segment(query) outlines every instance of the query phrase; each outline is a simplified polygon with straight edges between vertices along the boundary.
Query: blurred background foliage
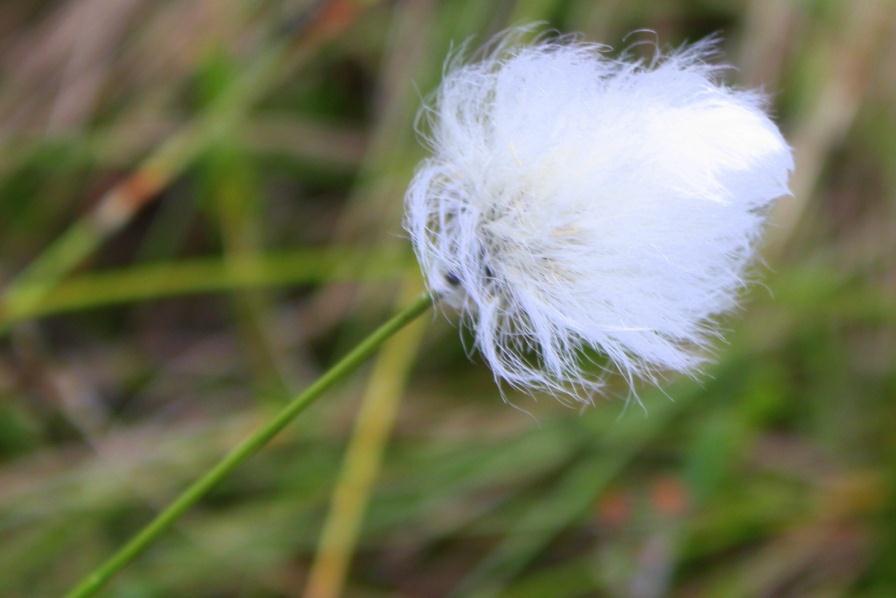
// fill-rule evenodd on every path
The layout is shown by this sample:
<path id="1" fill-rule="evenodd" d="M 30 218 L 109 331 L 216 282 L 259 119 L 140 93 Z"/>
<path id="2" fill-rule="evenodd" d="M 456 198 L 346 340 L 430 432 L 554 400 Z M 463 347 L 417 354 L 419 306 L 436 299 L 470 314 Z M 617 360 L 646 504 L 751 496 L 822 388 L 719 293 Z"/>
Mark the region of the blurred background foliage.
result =
<path id="1" fill-rule="evenodd" d="M 420 98 L 435 87 L 452 42 L 480 42 L 509 25 L 537 20 L 621 48 L 632 30 L 651 29 L 663 47 L 721 32 L 732 84 L 764 87 L 798 158 L 791 197 L 773 215 L 764 262 L 741 312 L 725 322 L 728 340 L 705 375 L 639 389 L 643 410 L 616 378 L 594 407 L 582 411 L 510 393 L 505 404 L 481 361 L 467 359 L 457 333 L 443 318 L 425 318 L 426 332 L 390 346 L 374 367 L 330 394 L 239 471 L 114 581 L 110 596 L 282 596 L 303 589 L 362 397 L 402 398 L 344 588 L 349 596 L 402 595 L 615 596 L 896 595 L 896 80 L 896 5 L 888 0 L 519 0 L 267 1 L 7 0 L 0 5 L 0 344 L 0 596 L 57 595 L 107 555 L 183 487 L 400 303 L 397 291 L 420 278 L 400 228 L 403 190 L 422 154 L 413 129 Z"/>

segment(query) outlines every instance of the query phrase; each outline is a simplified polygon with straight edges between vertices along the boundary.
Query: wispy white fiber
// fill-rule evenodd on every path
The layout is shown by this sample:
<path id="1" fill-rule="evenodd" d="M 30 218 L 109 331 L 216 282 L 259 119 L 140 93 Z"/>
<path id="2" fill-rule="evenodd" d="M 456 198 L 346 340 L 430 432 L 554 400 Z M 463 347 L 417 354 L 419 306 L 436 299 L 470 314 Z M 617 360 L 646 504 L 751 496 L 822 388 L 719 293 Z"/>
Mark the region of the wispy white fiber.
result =
<path id="1" fill-rule="evenodd" d="M 793 164 L 790 148 L 764 110 L 761 94 L 728 88 L 719 81 L 720 67 L 707 63 L 714 43 L 705 42 L 646 60 L 608 58 L 605 46 L 582 43 L 569 37 L 523 45 L 518 31 L 507 34 L 474 62 L 451 61 L 431 104 L 423 109 L 421 125 L 432 155 L 421 164 L 406 194 L 406 225 L 430 291 L 460 310 L 475 336 L 475 344 L 499 380 L 526 390 L 546 390 L 588 401 L 601 380 L 587 360 L 592 349 L 606 354 L 624 375 L 653 378 L 662 371 L 690 371 L 702 363 L 717 332 L 713 319 L 734 306 L 770 203 L 786 193 Z"/>

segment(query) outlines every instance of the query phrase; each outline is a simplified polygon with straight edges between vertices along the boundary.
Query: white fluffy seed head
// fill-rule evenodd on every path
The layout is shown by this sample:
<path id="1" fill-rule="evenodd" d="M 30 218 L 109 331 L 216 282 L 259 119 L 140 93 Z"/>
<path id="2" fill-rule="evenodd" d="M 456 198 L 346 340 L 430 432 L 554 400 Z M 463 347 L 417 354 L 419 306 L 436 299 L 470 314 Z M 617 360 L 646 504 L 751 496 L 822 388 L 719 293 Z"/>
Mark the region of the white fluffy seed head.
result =
<path id="1" fill-rule="evenodd" d="M 590 350 L 602 351 L 627 377 L 653 377 L 661 371 L 690 371 L 700 365 L 716 332 L 712 319 L 733 307 L 771 201 L 789 193 L 787 183 L 793 164 L 790 148 L 766 113 L 759 93 L 729 89 L 718 81 L 719 67 L 705 63 L 714 46 L 708 41 L 647 61 L 607 58 L 605 48 L 568 38 L 522 45 L 518 31 L 506 35 L 479 60 L 471 63 L 452 60 L 430 106 L 421 112 L 431 156 L 422 162 L 406 194 L 406 225 L 430 291 L 459 309 L 475 333 L 475 344 L 499 380 L 526 390 L 545 390 L 587 401 L 601 381 L 585 364 Z"/>

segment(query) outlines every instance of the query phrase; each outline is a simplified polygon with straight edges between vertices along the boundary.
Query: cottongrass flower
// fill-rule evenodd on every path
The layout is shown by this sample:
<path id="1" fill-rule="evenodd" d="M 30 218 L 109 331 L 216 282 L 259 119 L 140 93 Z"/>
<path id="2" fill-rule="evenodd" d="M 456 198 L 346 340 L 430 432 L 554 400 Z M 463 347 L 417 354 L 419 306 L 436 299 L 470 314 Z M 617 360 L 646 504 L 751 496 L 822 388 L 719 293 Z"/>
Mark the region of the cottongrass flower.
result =
<path id="1" fill-rule="evenodd" d="M 474 332 L 475 344 L 499 380 L 525 390 L 541 390 L 589 401 L 601 378 L 587 363 L 590 350 L 602 351 L 630 381 L 640 376 L 653 380 L 664 371 L 692 372 L 703 363 L 718 332 L 714 319 L 734 307 L 771 201 L 789 193 L 787 183 L 793 164 L 790 148 L 767 115 L 761 93 L 731 89 L 718 80 L 724 67 L 707 63 L 715 45 L 711 40 L 646 60 L 609 58 L 604 47 L 568 37 L 525 45 L 518 42 L 525 29 L 508 33 L 474 62 L 451 61 L 431 104 L 420 113 L 431 156 L 421 164 L 406 195 L 406 225 L 431 293 L 457 308 Z"/>

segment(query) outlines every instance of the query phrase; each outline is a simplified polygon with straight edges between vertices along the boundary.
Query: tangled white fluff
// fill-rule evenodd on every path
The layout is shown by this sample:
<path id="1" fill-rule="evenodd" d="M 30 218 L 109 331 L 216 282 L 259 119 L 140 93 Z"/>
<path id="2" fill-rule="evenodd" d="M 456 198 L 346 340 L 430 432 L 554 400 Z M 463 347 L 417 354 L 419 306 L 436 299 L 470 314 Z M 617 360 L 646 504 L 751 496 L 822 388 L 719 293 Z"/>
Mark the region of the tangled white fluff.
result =
<path id="1" fill-rule="evenodd" d="M 787 183 L 793 164 L 790 148 L 764 110 L 760 94 L 730 89 L 718 81 L 719 67 L 705 63 L 714 46 L 706 42 L 646 61 L 607 58 L 603 46 L 582 43 L 570 37 L 521 45 L 513 31 L 473 63 L 450 62 L 431 106 L 423 108 L 425 136 L 432 155 L 421 164 L 406 194 L 406 225 L 430 290 L 460 310 L 475 333 L 475 343 L 499 380 L 527 390 L 546 390 L 588 401 L 601 377 L 582 365 L 590 348 L 605 353 L 624 375 L 653 377 L 663 370 L 690 371 L 701 363 L 716 332 L 712 319 L 734 306 L 770 202 L 789 193 Z"/>

